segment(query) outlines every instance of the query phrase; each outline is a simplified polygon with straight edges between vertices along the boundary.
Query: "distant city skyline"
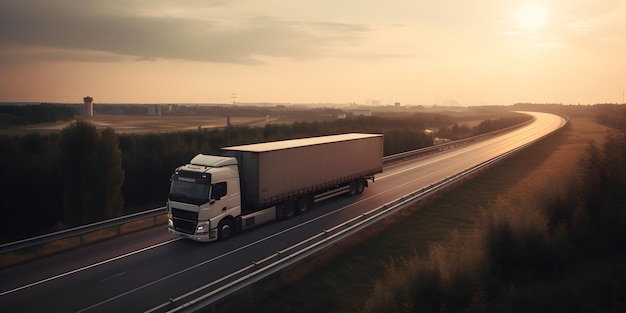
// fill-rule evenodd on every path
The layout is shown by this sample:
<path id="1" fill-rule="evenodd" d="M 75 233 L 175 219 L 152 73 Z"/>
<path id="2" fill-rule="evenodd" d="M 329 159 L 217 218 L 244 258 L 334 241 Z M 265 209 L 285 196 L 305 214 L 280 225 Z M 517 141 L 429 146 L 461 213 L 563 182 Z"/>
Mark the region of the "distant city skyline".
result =
<path id="1" fill-rule="evenodd" d="M 93 97 L 95 103 L 302 103 L 367 104 L 377 100 L 382 105 L 493 105 L 508 105 L 519 102 L 576 104 L 623 103 L 626 86 L 626 26 L 626 3 L 622 0 L 586 1 L 582 0 L 434 1 L 401 0 L 388 2 L 368 0 L 317 1 L 245 0 L 224 1 L 220 0 L 174 2 L 162 0 L 58 1 L 40 0 L 0 0 L 0 102 L 80 103 L 85 95 Z"/>

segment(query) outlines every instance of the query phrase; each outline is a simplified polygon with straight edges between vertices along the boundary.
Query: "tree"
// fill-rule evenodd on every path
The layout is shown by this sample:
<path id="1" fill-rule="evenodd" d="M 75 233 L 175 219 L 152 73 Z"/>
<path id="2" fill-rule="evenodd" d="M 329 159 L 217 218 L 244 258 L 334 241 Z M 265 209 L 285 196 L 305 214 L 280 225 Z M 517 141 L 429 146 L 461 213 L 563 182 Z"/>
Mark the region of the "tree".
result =
<path id="1" fill-rule="evenodd" d="M 61 179 L 63 187 L 63 204 L 65 221 L 67 225 L 72 227 L 114 217 L 121 215 L 123 204 L 121 189 L 124 179 L 124 171 L 121 165 L 122 157 L 117 136 L 113 130 L 108 128 L 100 133 L 93 125 L 85 121 L 77 121 L 61 131 Z"/>
<path id="2" fill-rule="evenodd" d="M 125 177 L 125 173 L 122 167 L 122 153 L 119 147 L 119 141 L 117 136 L 112 128 L 105 128 L 100 135 L 100 142 L 96 149 L 96 159 L 94 171 L 100 175 L 95 176 L 103 179 L 96 179 L 96 186 L 97 198 L 101 200 L 95 204 L 99 206 L 98 212 L 102 214 L 102 218 L 105 219 L 120 216 L 122 212 L 124 203 L 122 191 L 122 187 Z"/>

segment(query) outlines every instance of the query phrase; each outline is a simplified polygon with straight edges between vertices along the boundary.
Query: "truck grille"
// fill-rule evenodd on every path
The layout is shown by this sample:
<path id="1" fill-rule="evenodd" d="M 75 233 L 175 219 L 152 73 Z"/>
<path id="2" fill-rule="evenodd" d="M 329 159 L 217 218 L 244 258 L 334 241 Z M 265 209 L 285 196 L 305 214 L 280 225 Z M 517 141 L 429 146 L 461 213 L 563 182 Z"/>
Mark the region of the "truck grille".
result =
<path id="1" fill-rule="evenodd" d="M 184 233 L 191 234 L 195 234 L 195 230 L 197 225 L 198 213 L 199 212 L 195 212 L 172 208 L 171 212 L 172 212 L 174 228 L 177 231 Z"/>
<path id="2" fill-rule="evenodd" d="M 195 234 L 195 230 L 198 223 L 184 220 L 175 219 L 173 220 L 174 226 L 174 228 L 176 231 L 188 234 Z"/>

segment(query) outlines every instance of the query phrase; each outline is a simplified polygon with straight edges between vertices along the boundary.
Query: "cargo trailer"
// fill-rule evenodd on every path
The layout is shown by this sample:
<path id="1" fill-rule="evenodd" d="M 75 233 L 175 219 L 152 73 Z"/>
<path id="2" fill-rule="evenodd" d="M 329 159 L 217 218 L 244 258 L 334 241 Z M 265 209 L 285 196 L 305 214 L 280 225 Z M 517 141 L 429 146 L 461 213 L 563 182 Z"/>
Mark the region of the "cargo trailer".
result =
<path id="1" fill-rule="evenodd" d="M 368 180 L 374 181 L 374 175 L 383 172 L 383 136 L 379 134 L 350 133 L 346 134 L 279 141 L 229 147 L 225 147 L 221 156 L 198 154 L 187 164 L 177 168 L 172 176 L 167 206 L 168 218 L 168 231 L 198 241 L 210 241 L 228 238 L 236 233 L 271 221 L 291 218 L 297 214 L 304 214 L 315 203 L 341 194 L 360 195 L 368 185 Z"/>

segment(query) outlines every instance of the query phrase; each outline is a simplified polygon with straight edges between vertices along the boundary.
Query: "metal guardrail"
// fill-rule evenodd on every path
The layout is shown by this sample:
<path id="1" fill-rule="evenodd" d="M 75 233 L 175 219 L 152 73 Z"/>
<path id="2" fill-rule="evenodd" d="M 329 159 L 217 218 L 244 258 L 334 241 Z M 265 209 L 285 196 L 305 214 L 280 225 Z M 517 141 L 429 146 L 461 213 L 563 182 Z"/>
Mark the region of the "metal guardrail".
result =
<path id="1" fill-rule="evenodd" d="M 428 147 L 396 154 L 387 156 L 383 158 L 383 162 L 388 163 L 405 159 L 419 157 L 444 151 L 460 147 L 472 143 L 488 139 L 527 125 L 533 122 L 534 118 L 523 123 L 512 126 L 491 132 L 467 138 L 461 140 L 453 141 Z"/>
<path id="2" fill-rule="evenodd" d="M 51 242 L 76 236 L 81 236 L 93 232 L 117 226 L 144 219 L 155 217 L 165 213 L 165 207 L 161 207 L 146 211 L 119 217 L 78 227 L 38 236 L 8 243 L 0 245 L 0 254 L 7 253 L 40 245 Z M 419 157 L 444 151 L 456 148 L 475 142 L 487 139 L 526 125 L 533 121 L 533 118 L 527 122 L 485 134 L 434 146 L 410 151 L 387 156 L 382 158 L 384 163 L 389 163 L 404 159 Z"/>
<path id="3" fill-rule="evenodd" d="M 149 310 L 146 312 L 193 312 L 209 308 L 211 312 L 216 312 L 216 303 L 235 293 L 264 280 L 311 257 L 318 255 L 324 249 L 332 246 L 345 239 L 410 206 L 483 170 L 515 154 L 549 135 L 549 134 L 529 143 L 437 182 L 389 203 L 362 214 L 337 226 L 323 231 L 290 247 L 279 251 L 261 260 L 257 261 L 215 281 L 211 282 Z"/>
<path id="4" fill-rule="evenodd" d="M 21 240 L 0 245 L 0 254 L 6 253 L 39 245 L 66 238 L 85 235 L 85 234 L 105 229 L 114 227 L 133 222 L 149 218 L 153 218 L 165 213 L 165 207 L 161 207 L 146 211 L 115 218 L 73 228 Z"/>

